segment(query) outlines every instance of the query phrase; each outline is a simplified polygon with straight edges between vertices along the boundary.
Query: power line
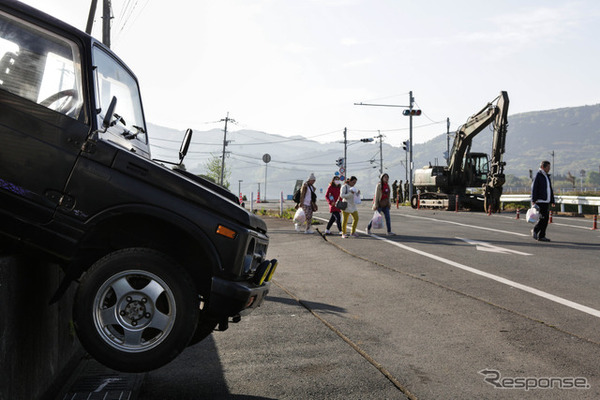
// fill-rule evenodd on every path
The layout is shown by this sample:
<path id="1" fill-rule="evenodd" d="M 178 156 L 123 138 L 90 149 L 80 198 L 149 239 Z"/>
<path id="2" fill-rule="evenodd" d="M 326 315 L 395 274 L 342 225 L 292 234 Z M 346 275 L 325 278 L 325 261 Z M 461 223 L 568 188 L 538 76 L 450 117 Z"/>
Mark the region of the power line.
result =
<path id="1" fill-rule="evenodd" d="M 310 137 L 305 137 L 295 138 L 285 139 L 278 141 L 262 142 L 233 144 L 231 145 L 240 146 L 245 146 L 271 144 L 276 144 L 289 142 L 296 141 L 306 141 L 317 137 L 329 135 L 338 132 L 337 130 L 335 131 L 329 132 L 312 136 Z M 241 131 L 239 131 L 235 133 L 239 133 Z"/>
<path id="2" fill-rule="evenodd" d="M 384 132 L 390 132 L 405 131 L 411 129 L 409 128 L 395 128 L 393 129 L 368 130 L 364 130 L 352 129 L 353 131 L 360 132 L 379 132 L 377 131 Z M 415 129 L 422 128 L 426 127 L 443 123 L 447 122 L 444 120 L 445 121 L 434 122 L 427 124 L 415 126 L 413 126 L 413 130 Z"/>
<path id="3" fill-rule="evenodd" d="M 129 26 L 134 24 L 136 20 L 140 17 L 150 0 L 148 0 L 142 5 L 140 10 L 134 18 L 133 16 L 135 11 L 138 6 L 139 0 L 135 0 L 135 3 L 132 4 L 132 0 L 127 0 L 121 11 L 119 18 L 120 24 L 120 29 L 119 27 L 115 36 L 115 43 L 119 39 L 121 35 L 125 30 L 125 28 Z"/>
<path id="4" fill-rule="evenodd" d="M 446 122 L 445 120 L 443 121 L 435 121 L 428 116 L 424 111 L 421 111 L 424 116 L 433 123 L 435 124 L 439 123 Z M 416 104 L 418 108 L 422 110 L 421 106 L 415 101 L 415 105 Z"/>
<path id="5" fill-rule="evenodd" d="M 157 138 L 153 138 L 150 140 L 154 141 L 155 140 L 173 143 L 181 144 L 181 140 L 169 139 Z M 198 142 L 192 141 L 191 144 L 194 145 L 213 145 L 217 146 L 222 144 L 220 142 L 214 143 L 210 143 Z"/>
<path id="6" fill-rule="evenodd" d="M 307 164 L 302 162 L 280 161 L 272 159 L 270 163 L 275 163 L 287 165 L 298 165 L 303 166 Z M 256 157 L 235 153 L 230 153 L 238 157 L 246 158 L 254 160 L 262 160 L 262 157 Z M 332 163 L 326 163 L 320 164 L 311 163 L 310 166 L 321 167 L 329 167 L 333 165 Z M 362 163 L 366 163 L 370 162 L 370 158 L 369 160 L 357 161 L 352 162 L 348 163 L 354 165 Z"/>

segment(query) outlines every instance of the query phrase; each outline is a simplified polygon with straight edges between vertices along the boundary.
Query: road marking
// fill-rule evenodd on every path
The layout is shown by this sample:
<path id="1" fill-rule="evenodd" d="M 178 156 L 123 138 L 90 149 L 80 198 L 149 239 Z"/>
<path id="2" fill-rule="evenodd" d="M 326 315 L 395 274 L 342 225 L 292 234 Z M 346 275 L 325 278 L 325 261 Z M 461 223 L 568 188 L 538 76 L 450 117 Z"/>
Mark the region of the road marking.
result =
<path id="1" fill-rule="evenodd" d="M 482 251 L 497 253 L 504 254 L 514 254 L 528 256 L 533 255 L 531 254 L 509 249 L 493 245 L 489 243 L 472 240 L 458 237 L 455 237 L 471 245 L 475 245 L 477 250 Z"/>
<path id="2" fill-rule="evenodd" d="M 421 250 L 419 250 L 374 234 L 369 235 L 377 239 L 400 248 L 440 262 L 463 270 L 495 281 L 540 297 L 596 317 L 600 318 L 600 311 L 584 305 L 579 304 L 526 285 L 486 272 L 479 270 Z M 328 220 L 316 217 L 319 219 L 327 222 Z M 365 233 L 367 232 L 358 230 L 356 232 Z M 458 225 L 470 226 L 468 225 L 455 223 Z M 420 218 L 431 219 L 423 217 L 416 217 Z M 517 233 L 507 232 L 508 233 L 516 234 Z M 525 237 L 530 235 L 521 235 Z"/>
<path id="3" fill-rule="evenodd" d="M 373 234 L 369 236 L 403 249 L 443 263 L 463 270 L 495 281 L 509 286 L 535 295 L 593 316 L 600 318 L 600 311 L 571 301 L 523 284 L 486 272 L 482 271 L 427 252 L 412 248 L 403 244 L 386 239 Z"/>
<path id="4" fill-rule="evenodd" d="M 483 230 L 491 231 L 500 233 L 504 233 L 513 235 L 526 237 L 531 235 L 521 233 L 485 227 L 465 224 L 452 221 L 439 220 L 439 219 L 403 214 L 393 214 L 395 215 L 399 215 L 404 217 L 422 219 L 438 222 L 452 224 L 472 228 Z"/>
<path id="5" fill-rule="evenodd" d="M 580 226 L 567 224 L 553 222 L 552 225 L 562 226 L 574 228 L 587 230 L 591 230 L 591 227 Z"/>

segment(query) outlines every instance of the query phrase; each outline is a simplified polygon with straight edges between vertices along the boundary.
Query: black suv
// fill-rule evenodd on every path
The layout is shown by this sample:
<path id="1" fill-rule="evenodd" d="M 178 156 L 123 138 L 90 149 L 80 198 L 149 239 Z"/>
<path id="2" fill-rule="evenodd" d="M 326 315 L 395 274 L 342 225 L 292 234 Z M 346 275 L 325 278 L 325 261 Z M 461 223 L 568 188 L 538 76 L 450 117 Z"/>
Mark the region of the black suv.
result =
<path id="1" fill-rule="evenodd" d="M 66 277 L 57 289 L 54 301 L 61 296 L 73 280 L 79 283 L 74 301 L 73 318 L 79 340 L 91 355 L 109 367 L 124 371 L 145 371 L 160 367 L 175 358 L 186 346 L 202 340 L 218 326 L 220 330 L 260 305 L 268 292 L 277 263 L 266 259 L 268 236 L 265 222 L 240 206 L 235 195 L 203 179 L 179 169 L 174 170 L 152 160 L 137 78 L 124 63 L 106 47 L 90 36 L 48 15 L 14 0 L 1 0 L 0 5 L 0 238 L 5 245 L 37 251 L 62 265 Z M 189 147 L 191 134 L 189 129 L 180 153 L 180 163 Z"/>

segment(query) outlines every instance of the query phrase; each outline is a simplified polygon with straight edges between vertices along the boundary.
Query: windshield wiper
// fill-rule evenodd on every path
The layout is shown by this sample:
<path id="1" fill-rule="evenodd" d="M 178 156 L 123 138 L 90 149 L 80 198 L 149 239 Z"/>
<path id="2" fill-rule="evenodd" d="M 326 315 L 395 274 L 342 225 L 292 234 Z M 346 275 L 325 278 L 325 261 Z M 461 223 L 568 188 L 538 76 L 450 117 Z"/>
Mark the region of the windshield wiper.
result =
<path id="1" fill-rule="evenodd" d="M 127 125 L 123 117 L 116 113 L 113 114 L 113 115 L 115 118 L 115 120 L 111 122 L 111 126 L 117 125 L 116 124 L 117 122 L 121 122 L 125 127 Z"/>
<path id="2" fill-rule="evenodd" d="M 137 136 L 141 133 L 145 134 L 146 132 L 143 128 L 135 125 L 132 126 L 136 129 L 136 132 L 132 132 L 126 129 L 124 131 L 122 134 L 126 139 L 131 140 L 137 138 Z"/>

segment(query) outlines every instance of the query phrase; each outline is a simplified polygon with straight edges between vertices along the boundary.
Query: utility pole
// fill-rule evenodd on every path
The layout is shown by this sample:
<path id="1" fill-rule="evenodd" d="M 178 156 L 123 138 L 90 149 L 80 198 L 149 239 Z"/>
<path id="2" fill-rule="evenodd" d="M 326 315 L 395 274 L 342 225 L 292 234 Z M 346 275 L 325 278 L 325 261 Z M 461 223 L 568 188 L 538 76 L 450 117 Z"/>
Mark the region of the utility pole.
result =
<path id="1" fill-rule="evenodd" d="M 103 30 L 102 43 L 106 45 L 106 46 L 110 48 L 110 41 L 111 7 L 111 0 L 103 0 Z"/>
<path id="2" fill-rule="evenodd" d="M 344 158 L 343 162 L 345 173 L 344 171 L 344 176 L 347 178 L 349 178 L 347 166 L 347 128 L 344 128 Z"/>
<path id="3" fill-rule="evenodd" d="M 227 125 L 229 121 L 235 122 L 235 120 L 229 118 L 229 113 L 228 111 L 226 118 L 219 121 L 221 122 L 225 121 L 224 132 L 223 146 L 222 155 L 222 161 L 220 179 L 220 185 L 223 186 L 224 184 L 224 177 L 225 163 L 226 147 L 228 143 L 226 138 L 227 132 Z"/>
<path id="4" fill-rule="evenodd" d="M 380 177 L 383 173 L 383 161 L 382 144 L 382 140 L 383 136 L 378 129 L 378 133 L 379 133 L 378 137 L 380 141 L 379 143 L 380 147 Z"/>
<path id="5" fill-rule="evenodd" d="M 555 164 L 554 157 L 555 159 L 555 154 L 554 149 L 550 154 L 552 157 L 552 169 L 551 182 L 553 187 L 554 185 L 554 176 L 555 172 L 554 168 Z"/>
<path id="6" fill-rule="evenodd" d="M 110 48 L 111 42 L 110 38 L 111 36 L 111 0 L 103 0 L 102 23 L 102 43 Z M 86 33 L 90 36 L 92 33 L 93 23 L 96 12 L 98 0 L 92 0 L 86 26 Z"/>
<path id="7" fill-rule="evenodd" d="M 421 115 L 421 110 L 414 110 L 413 107 L 414 103 L 414 99 L 412 95 L 413 91 L 409 91 L 409 106 L 399 105 L 376 104 L 360 103 L 354 103 L 354 105 L 369 106 L 394 107 L 400 107 L 404 108 L 408 107 L 409 109 L 403 111 L 403 115 L 409 116 L 409 137 L 408 150 L 410 158 L 410 164 L 408 165 L 409 173 L 409 201 L 411 201 L 413 194 L 413 147 L 412 128 L 413 126 L 412 121 L 413 115 Z"/>
<path id="8" fill-rule="evenodd" d="M 410 172 L 409 173 L 409 202 L 412 202 L 413 190 L 413 131 L 412 133 L 413 127 L 412 121 L 413 115 L 413 107 L 414 99 L 412 95 L 412 90 L 409 93 L 409 158 L 410 156 L 409 163 L 410 161 L 409 168 Z"/>
<path id="9" fill-rule="evenodd" d="M 91 35 L 92 31 L 93 24 L 95 13 L 96 15 L 97 4 L 97 0 L 92 0 L 89 13 L 85 32 L 89 35 Z"/>
<path id="10" fill-rule="evenodd" d="M 448 116 L 447 121 L 447 155 L 446 153 L 447 166 L 449 166 L 450 156 L 449 150 L 450 132 L 449 133 L 450 125 L 450 121 Z"/>

